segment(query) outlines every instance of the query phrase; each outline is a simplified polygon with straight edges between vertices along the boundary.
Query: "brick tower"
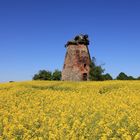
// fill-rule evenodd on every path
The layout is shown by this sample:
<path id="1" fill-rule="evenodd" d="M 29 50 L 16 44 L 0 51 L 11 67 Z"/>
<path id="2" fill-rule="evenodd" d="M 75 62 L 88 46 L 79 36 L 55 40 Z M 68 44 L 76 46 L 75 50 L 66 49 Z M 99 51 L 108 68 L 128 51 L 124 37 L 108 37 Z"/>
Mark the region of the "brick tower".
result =
<path id="1" fill-rule="evenodd" d="M 62 80 L 67 81 L 84 81 L 89 80 L 89 76 L 90 64 L 91 60 L 88 48 L 89 43 L 88 36 L 89 35 L 82 35 L 82 34 L 75 37 L 74 40 L 68 41 L 66 45 L 65 46 L 67 50 L 64 63 L 62 74 Z"/>

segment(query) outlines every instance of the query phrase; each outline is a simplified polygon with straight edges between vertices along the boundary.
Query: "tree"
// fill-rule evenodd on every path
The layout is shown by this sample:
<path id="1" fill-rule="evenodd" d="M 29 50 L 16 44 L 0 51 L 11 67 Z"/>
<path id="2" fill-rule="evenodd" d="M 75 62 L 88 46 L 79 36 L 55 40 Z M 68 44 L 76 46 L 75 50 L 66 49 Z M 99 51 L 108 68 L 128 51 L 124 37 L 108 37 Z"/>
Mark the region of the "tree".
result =
<path id="1" fill-rule="evenodd" d="M 52 76 L 52 80 L 59 80 L 57 81 L 61 80 L 61 71 L 60 71 L 56 69 L 53 73 Z"/>
<path id="2" fill-rule="evenodd" d="M 90 64 L 89 78 L 92 82 L 94 80 L 95 81 L 102 81 L 103 79 L 103 75 L 102 75 L 104 71 L 104 70 L 101 65 L 96 65 L 96 59 L 97 58 L 93 57 Z"/>
<path id="3" fill-rule="evenodd" d="M 49 71 L 44 70 L 40 70 L 38 73 L 33 76 L 33 80 L 51 80 L 52 78 L 52 73 Z"/>
<path id="4" fill-rule="evenodd" d="M 118 80 L 128 80 L 128 76 L 124 73 L 122 72 L 115 78 Z"/>
<path id="5" fill-rule="evenodd" d="M 39 74 L 35 74 L 32 79 L 35 80 L 39 80 Z"/>
<path id="6" fill-rule="evenodd" d="M 137 79 L 132 76 L 128 76 L 123 72 L 122 72 L 115 78 L 118 80 L 135 80 Z"/>
<path id="7" fill-rule="evenodd" d="M 90 63 L 90 69 L 89 74 L 89 78 L 91 81 L 94 80 L 94 73 L 95 61 L 93 57 L 92 60 Z"/>
<path id="8" fill-rule="evenodd" d="M 128 80 L 134 80 L 136 79 L 132 76 L 128 76 Z"/>
<path id="9" fill-rule="evenodd" d="M 108 73 L 103 75 L 103 80 L 113 80 L 112 76 Z"/>
<path id="10" fill-rule="evenodd" d="M 139 80 L 140 80 L 140 76 L 136 79 Z"/>

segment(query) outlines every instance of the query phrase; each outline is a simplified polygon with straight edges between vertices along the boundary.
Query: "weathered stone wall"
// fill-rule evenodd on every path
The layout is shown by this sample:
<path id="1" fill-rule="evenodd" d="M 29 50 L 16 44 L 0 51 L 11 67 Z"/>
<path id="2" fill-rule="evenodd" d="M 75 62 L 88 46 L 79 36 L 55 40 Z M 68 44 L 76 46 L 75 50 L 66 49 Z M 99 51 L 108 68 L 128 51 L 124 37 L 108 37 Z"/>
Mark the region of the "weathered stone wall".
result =
<path id="1" fill-rule="evenodd" d="M 67 81 L 77 81 L 88 80 L 89 75 L 89 71 L 90 67 L 89 68 L 90 62 L 90 57 L 89 52 L 87 46 L 82 44 L 77 44 L 79 45 L 69 45 L 67 46 L 67 50 L 65 58 L 65 60 L 62 73 L 62 80 Z"/>

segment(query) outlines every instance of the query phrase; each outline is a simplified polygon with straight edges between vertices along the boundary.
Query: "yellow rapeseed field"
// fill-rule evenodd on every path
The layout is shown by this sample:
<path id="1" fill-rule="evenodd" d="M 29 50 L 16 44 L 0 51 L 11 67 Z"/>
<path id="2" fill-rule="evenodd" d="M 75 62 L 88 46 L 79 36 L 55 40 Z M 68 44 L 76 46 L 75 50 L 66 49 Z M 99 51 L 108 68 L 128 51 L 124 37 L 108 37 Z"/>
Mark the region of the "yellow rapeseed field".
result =
<path id="1" fill-rule="evenodd" d="M 68 140 L 134 140 L 140 140 L 140 81 L 119 81 L 97 82 L 67 82 L 33 81 L 28 81 L 26 82 L 22 82 L 8 83 L 0 84 L 0 140 Z"/>

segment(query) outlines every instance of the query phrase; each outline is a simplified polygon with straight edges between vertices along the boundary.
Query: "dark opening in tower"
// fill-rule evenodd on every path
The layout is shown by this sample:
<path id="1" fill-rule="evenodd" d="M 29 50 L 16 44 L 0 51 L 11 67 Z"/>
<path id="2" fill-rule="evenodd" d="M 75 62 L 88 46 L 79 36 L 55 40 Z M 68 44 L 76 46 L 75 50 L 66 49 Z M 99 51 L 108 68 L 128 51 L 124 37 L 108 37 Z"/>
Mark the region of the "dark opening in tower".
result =
<path id="1" fill-rule="evenodd" d="M 87 81 L 87 73 L 83 73 L 83 80 L 86 81 Z"/>

